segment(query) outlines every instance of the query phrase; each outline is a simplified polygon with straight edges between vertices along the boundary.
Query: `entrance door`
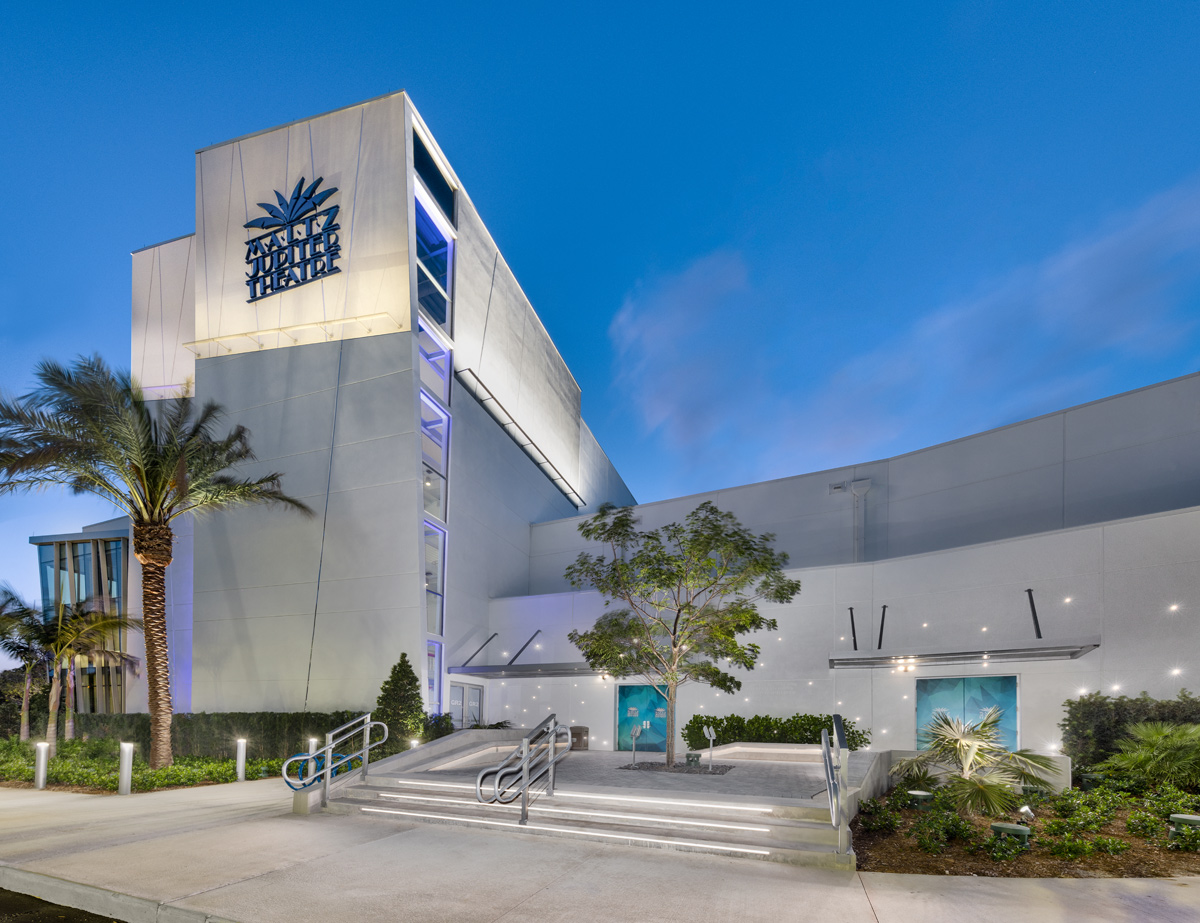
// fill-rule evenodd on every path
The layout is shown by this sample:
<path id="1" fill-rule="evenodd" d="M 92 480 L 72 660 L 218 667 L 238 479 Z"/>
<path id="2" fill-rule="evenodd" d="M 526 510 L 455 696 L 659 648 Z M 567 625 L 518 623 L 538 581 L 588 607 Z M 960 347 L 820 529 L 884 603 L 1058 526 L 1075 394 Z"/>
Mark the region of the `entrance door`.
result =
<path id="1" fill-rule="evenodd" d="M 618 685 L 617 750 L 632 750 L 631 730 L 639 725 L 643 728 L 637 744 L 638 751 L 657 752 L 666 752 L 666 697 L 656 687 L 649 685 Z"/>
<path id="2" fill-rule="evenodd" d="M 483 695 L 483 687 L 465 684 L 450 683 L 450 710 L 455 728 L 469 727 L 482 723 L 483 711 L 482 707 Z"/>

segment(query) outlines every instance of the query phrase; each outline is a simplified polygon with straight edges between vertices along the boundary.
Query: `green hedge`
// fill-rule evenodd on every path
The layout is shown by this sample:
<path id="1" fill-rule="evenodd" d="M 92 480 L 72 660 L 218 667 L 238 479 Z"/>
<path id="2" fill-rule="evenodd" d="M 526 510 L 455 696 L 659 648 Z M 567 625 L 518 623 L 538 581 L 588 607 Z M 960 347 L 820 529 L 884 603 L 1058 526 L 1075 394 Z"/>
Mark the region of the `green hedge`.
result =
<path id="1" fill-rule="evenodd" d="M 1161 721 L 1178 724 L 1200 724 L 1200 699 L 1182 689 L 1176 699 L 1156 700 L 1144 692 L 1138 697 L 1110 697 L 1098 692 L 1065 701 L 1066 716 L 1059 726 L 1063 733 L 1062 751 L 1073 760 L 1077 767 L 1093 766 L 1118 751 L 1116 742 L 1124 737 L 1127 725 L 1147 721 Z"/>
<path id="2" fill-rule="evenodd" d="M 271 712 L 174 714 L 172 722 L 172 753 L 179 757 L 233 758 L 236 753 L 236 739 L 247 739 L 248 759 L 282 759 L 308 750 L 308 739 L 314 737 L 323 743 L 325 733 L 362 715 L 359 711 L 281 713 Z M 89 714 L 76 716 L 76 736 L 80 737 L 117 739 L 137 744 L 141 754 L 149 755 L 150 727 L 149 714 Z"/>
<path id="3" fill-rule="evenodd" d="M 697 714 L 683 727 L 682 734 L 689 748 L 697 751 L 709 745 L 703 731 L 704 726 L 711 726 L 715 732 L 717 745 L 740 742 L 784 743 L 796 744 L 819 744 L 821 740 L 821 729 L 827 729 L 833 734 L 833 720 L 831 715 L 814 715 L 798 714 L 786 719 L 757 715 L 747 719 L 737 715 L 722 717 Z M 850 750 L 862 749 L 870 744 L 870 732 L 856 729 L 852 720 L 842 719 Z"/>

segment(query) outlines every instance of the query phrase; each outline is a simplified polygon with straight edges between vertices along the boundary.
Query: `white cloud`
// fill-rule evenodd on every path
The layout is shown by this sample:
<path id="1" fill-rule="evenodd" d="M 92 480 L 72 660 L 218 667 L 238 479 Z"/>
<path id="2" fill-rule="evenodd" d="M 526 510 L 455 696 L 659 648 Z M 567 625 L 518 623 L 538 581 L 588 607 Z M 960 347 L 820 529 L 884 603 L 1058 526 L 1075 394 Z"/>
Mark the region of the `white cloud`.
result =
<path id="1" fill-rule="evenodd" d="M 1144 367 L 1147 383 L 1179 372 L 1157 372 L 1160 359 L 1196 349 L 1199 314 L 1193 309 L 1200 284 L 1200 185 L 1189 183 L 1169 190 L 1043 259 L 983 286 L 973 298 L 931 308 L 882 342 L 834 334 L 821 343 L 782 343 L 741 320 L 762 314 L 746 263 L 738 253 L 722 250 L 705 256 L 678 273 L 653 279 L 628 295 L 610 330 L 617 358 L 616 385 L 636 409 L 644 427 L 678 471 L 670 489 L 688 491 L 816 470 L 895 454 L 1123 390 L 1126 372 Z M 822 350 L 842 350 L 844 357 L 824 380 L 791 392 L 767 383 L 768 370 L 799 366 Z"/>

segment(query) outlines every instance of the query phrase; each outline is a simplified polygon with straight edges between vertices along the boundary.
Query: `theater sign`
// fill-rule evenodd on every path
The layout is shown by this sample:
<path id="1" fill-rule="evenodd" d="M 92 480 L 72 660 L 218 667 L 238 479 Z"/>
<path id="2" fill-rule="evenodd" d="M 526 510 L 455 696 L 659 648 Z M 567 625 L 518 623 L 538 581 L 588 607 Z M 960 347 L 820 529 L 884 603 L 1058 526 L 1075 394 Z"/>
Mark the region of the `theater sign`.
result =
<path id="1" fill-rule="evenodd" d="M 324 178 L 318 178 L 306 187 L 302 176 L 288 199 L 275 190 L 277 205 L 257 203 L 267 214 L 244 224 L 246 229 L 262 229 L 266 232 L 247 240 L 246 258 L 246 282 L 249 292 L 249 302 L 340 272 L 337 262 L 341 255 L 338 219 L 339 205 L 320 208 L 338 189 L 334 187 L 317 192 Z"/>

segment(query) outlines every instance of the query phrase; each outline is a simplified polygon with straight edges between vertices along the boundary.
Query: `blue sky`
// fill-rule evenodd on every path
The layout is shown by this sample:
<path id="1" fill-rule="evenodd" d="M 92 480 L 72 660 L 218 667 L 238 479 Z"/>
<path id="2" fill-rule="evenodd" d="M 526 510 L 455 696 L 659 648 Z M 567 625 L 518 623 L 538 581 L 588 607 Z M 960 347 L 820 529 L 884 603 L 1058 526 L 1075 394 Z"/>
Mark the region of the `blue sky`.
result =
<path id="1" fill-rule="evenodd" d="M 1063 3 L 785 4 L 460 3 L 296 4 L 23 4 L 7 13 L 0 66 L 6 220 L 0 224 L 0 389 L 21 393 L 37 357 L 98 351 L 120 366 L 128 363 L 130 250 L 194 230 L 194 149 L 399 89 L 409 89 L 583 388 L 584 415 L 641 501 L 888 456 L 1194 371 L 1200 363 L 1200 54 L 1200 6 L 1194 3 Z M 37 594 L 30 533 L 64 531 L 110 515 L 99 502 L 40 495 L 0 499 L 0 577 Z"/>

